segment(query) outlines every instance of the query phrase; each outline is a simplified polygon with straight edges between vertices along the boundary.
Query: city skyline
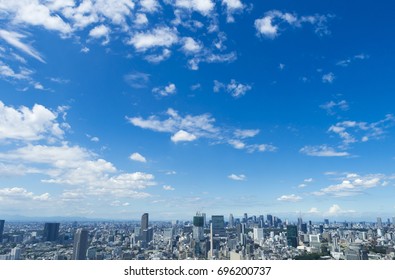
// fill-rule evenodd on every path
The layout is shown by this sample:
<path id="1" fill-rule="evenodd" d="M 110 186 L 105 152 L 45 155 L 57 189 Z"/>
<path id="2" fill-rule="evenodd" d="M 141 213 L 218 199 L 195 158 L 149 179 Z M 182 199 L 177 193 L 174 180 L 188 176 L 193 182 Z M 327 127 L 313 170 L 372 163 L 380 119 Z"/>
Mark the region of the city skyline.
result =
<path id="1" fill-rule="evenodd" d="M 395 6 L 391 1 L 381 0 L 372 4 L 366 0 L 358 5 L 336 1 L 304 1 L 201 0 L 137 0 L 107 1 L 99 0 L 13 1 L 0 0 L 0 219 L 11 217 L 83 217 L 89 219 L 139 219 L 145 210 L 152 220 L 190 219 L 196 212 L 237 217 L 244 213 L 274 215 L 295 220 L 300 216 L 307 220 L 374 221 L 380 216 L 384 221 L 395 216 L 395 159 L 394 54 L 394 19 L 391 12 Z"/>

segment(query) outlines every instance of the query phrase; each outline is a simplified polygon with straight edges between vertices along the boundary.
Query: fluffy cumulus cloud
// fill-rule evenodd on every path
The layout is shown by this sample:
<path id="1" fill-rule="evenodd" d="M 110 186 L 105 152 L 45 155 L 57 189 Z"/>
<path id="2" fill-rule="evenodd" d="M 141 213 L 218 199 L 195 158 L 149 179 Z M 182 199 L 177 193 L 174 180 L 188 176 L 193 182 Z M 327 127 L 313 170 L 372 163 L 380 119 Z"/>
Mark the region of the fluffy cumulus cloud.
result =
<path id="1" fill-rule="evenodd" d="M 222 6 L 224 6 L 226 10 L 227 16 L 227 22 L 234 22 L 235 20 L 233 15 L 236 13 L 240 13 L 245 7 L 245 5 L 239 0 L 222 0 Z"/>
<path id="2" fill-rule="evenodd" d="M 290 202 L 297 202 L 301 200 L 303 198 L 294 194 L 290 194 L 292 195 L 283 195 L 276 199 L 279 201 Z"/>
<path id="3" fill-rule="evenodd" d="M 232 174 L 227 177 L 230 179 L 236 181 L 245 181 L 247 179 L 245 175 L 243 174 L 238 175 L 234 174 Z"/>
<path id="4" fill-rule="evenodd" d="M 178 42 L 178 38 L 177 31 L 168 27 L 157 27 L 150 31 L 144 32 L 139 32 L 135 34 L 131 38 L 128 43 L 134 46 L 137 51 L 145 51 L 151 48 L 162 47 L 169 47 Z"/>
<path id="5" fill-rule="evenodd" d="M 52 111 L 41 105 L 35 104 L 31 109 L 24 106 L 17 108 L 11 107 L 6 105 L 0 101 L 0 139 L 8 139 L 29 141 L 40 140 L 46 138 L 62 139 L 64 132 L 61 127 L 63 125 L 57 120 L 59 111 Z"/>
<path id="6" fill-rule="evenodd" d="M 302 153 L 310 156 L 325 157 L 343 157 L 351 155 L 348 152 L 344 151 L 338 151 L 334 148 L 326 145 L 321 145 L 319 146 L 305 146 L 299 150 Z"/>
<path id="7" fill-rule="evenodd" d="M 266 38 L 273 39 L 280 35 L 280 30 L 284 30 L 287 25 L 294 27 L 299 28 L 306 24 L 313 25 L 315 33 L 320 34 L 318 35 L 328 34 L 329 32 L 326 25 L 328 20 L 329 16 L 322 15 L 304 16 L 299 16 L 294 13 L 286 13 L 276 10 L 272 10 L 266 13 L 263 17 L 255 20 L 254 24 L 258 35 Z"/>
<path id="8" fill-rule="evenodd" d="M 102 24 L 102 25 L 97 26 L 90 30 L 89 35 L 90 37 L 98 39 L 99 38 L 104 38 L 103 44 L 107 44 L 109 43 L 109 39 L 110 29 L 106 26 Z"/>
<path id="9" fill-rule="evenodd" d="M 215 4 L 213 1 L 209 0 L 173 0 L 173 5 L 178 8 L 190 11 L 192 12 L 193 11 L 198 12 L 203 15 L 206 16 L 210 15 L 213 10 L 214 10 Z"/>
<path id="10" fill-rule="evenodd" d="M 170 83 L 166 86 L 162 87 L 157 87 L 153 88 L 152 92 L 157 94 L 161 96 L 167 96 L 176 94 L 177 88 L 176 90 L 176 85 L 174 83 Z"/>
<path id="11" fill-rule="evenodd" d="M 181 142 L 190 142 L 195 140 L 198 138 L 193 134 L 183 130 L 180 130 L 174 134 L 171 138 L 171 141 L 176 142 L 174 143 Z"/>
<path id="12" fill-rule="evenodd" d="M 213 140 L 215 144 L 226 143 L 237 149 L 245 149 L 249 152 L 253 152 L 258 151 L 262 152 L 271 151 L 275 151 L 277 148 L 269 144 L 247 144 L 243 142 L 247 138 L 252 138 L 258 134 L 259 130 L 246 130 L 220 127 L 214 126 L 215 120 L 210 114 L 195 115 L 197 116 L 187 115 L 183 117 L 176 111 L 170 108 L 166 111 L 167 119 L 162 120 L 157 116 L 153 115 L 145 119 L 141 117 L 127 117 L 127 120 L 133 125 L 144 129 L 148 129 L 157 132 L 170 133 L 172 134 L 171 139 L 173 142 L 188 141 L 193 141 L 199 138 L 205 138 Z"/>
<path id="13" fill-rule="evenodd" d="M 337 197 L 345 197 L 359 195 L 364 194 L 367 190 L 378 187 L 387 185 L 386 179 L 388 179 L 386 175 L 380 174 L 370 174 L 363 176 L 353 173 L 348 173 L 340 178 L 335 178 L 340 182 L 321 189 L 313 193 L 313 195 L 320 196 L 327 195 Z"/>
<path id="14" fill-rule="evenodd" d="M 158 11 L 160 9 L 160 5 L 157 0 L 140 0 L 140 4 L 143 10 L 150 13 Z"/>
<path id="15" fill-rule="evenodd" d="M 333 204 L 328 210 L 326 214 L 330 216 L 336 216 L 344 214 L 349 214 L 357 212 L 354 210 L 343 210 L 339 205 L 335 204 Z"/>
<path id="16" fill-rule="evenodd" d="M 112 163 L 100 158 L 90 151 L 84 148 L 77 146 L 71 146 L 65 143 L 61 146 L 35 145 L 29 145 L 10 151 L 0 153 L 0 160 L 8 164 L 15 162 L 22 163 L 30 168 L 35 168 L 35 173 L 40 174 L 45 177 L 41 181 L 44 183 L 76 186 L 85 188 L 85 192 L 92 195 L 112 195 L 118 197 L 141 198 L 149 195 L 141 190 L 156 185 L 153 175 L 141 172 L 127 173 L 118 171 Z"/>
<path id="17" fill-rule="evenodd" d="M 51 199 L 50 195 L 49 193 L 45 193 L 38 195 L 34 194 L 33 192 L 29 192 L 27 189 L 19 187 L 14 187 L 10 188 L 4 188 L 0 189 L 0 201 L 3 201 L 8 203 L 13 202 L 18 202 L 39 201 L 47 201 Z"/>
<path id="18" fill-rule="evenodd" d="M 147 162 L 146 158 L 139 153 L 135 152 L 136 153 L 132 153 L 129 158 L 134 161 L 136 161 L 140 162 L 145 163 Z"/>
<path id="19" fill-rule="evenodd" d="M 223 90 L 228 93 L 235 98 L 238 98 L 246 94 L 246 92 L 252 89 L 251 85 L 245 84 L 240 83 L 233 79 L 231 79 L 230 83 L 226 84 L 220 82 L 216 80 L 214 80 L 214 84 L 213 91 L 215 92 L 219 92 Z"/>
<path id="20" fill-rule="evenodd" d="M 165 191 L 173 191 L 176 189 L 172 187 L 173 186 L 168 185 L 164 185 L 163 188 Z"/>
<path id="21" fill-rule="evenodd" d="M 185 53 L 197 53 L 201 51 L 203 47 L 200 42 L 195 41 L 192 37 L 186 37 L 182 39 L 183 44 L 182 48 Z"/>
<path id="22" fill-rule="evenodd" d="M 328 73 L 323 75 L 322 78 L 322 82 L 324 83 L 328 83 L 330 84 L 334 82 L 335 78 L 335 77 L 334 73 L 330 72 Z"/>

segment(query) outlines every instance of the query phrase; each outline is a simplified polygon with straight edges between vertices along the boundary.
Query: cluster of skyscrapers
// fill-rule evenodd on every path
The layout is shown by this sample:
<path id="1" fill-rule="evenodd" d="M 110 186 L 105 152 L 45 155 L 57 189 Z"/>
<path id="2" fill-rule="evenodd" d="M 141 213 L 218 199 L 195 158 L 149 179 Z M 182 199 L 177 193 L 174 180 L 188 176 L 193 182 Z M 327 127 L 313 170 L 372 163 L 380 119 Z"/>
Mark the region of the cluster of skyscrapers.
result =
<path id="1" fill-rule="evenodd" d="M 0 219 L 0 260 L 37 259 L 66 259 L 81 260 L 116 259 L 120 260 L 145 259 L 214 259 L 259 260 L 311 258 L 330 259 L 395 259 L 395 220 L 384 222 L 380 218 L 374 223 L 329 222 L 328 218 L 319 223 L 305 222 L 299 217 L 294 224 L 272 215 L 249 216 L 245 214 L 240 218 L 236 218 L 231 214 L 226 222 L 223 215 L 213 215 L 208 220 L 205 213 L 196 213 L 191 221 L 149 222 L 149 213 L 144 213 L 139 222 L 87 222 L 83 223 L 71 222 L 59 223 L 55 222 L 39 223 L 7 223 Z"/>

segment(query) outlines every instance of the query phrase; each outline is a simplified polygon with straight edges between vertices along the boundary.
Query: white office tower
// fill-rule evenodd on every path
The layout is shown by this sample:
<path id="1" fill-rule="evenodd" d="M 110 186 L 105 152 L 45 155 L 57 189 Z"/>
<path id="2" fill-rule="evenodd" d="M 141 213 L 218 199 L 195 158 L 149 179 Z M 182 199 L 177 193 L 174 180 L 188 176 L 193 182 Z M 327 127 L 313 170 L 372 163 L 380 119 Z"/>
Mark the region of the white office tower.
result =
<path id="1" fill-rule="evenodd" d="M 253 231 L 254 242 L 258 244 L 260 243 L 260 241 L 264 239 L 264 229 L 262 228 L 254 228 Z"/>
<path id="2" fill-rule="evenodd" d="M 16 247 L 12 249 L 11 252 L 11 260 L 20 260 L 21 258 L 21 249 L 17 247 Z"/>

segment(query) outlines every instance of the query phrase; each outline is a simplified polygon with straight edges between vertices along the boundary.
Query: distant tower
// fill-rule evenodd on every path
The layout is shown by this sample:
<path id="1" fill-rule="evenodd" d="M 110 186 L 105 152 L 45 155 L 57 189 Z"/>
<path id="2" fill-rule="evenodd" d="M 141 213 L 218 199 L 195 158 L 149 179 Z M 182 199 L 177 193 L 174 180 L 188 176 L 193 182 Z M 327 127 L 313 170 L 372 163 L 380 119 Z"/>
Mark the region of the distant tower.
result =
<path id="1" fill-rule="evenodd" d="M 229 217 L 229 221 L 228 226 L 229 228 L 233 228 L 234 226 L 234 219 L 233 214 L 230 214 Z"/>
<path id="2" fill-rule="evenodd" d="M 60 223 L 45 223 L 43 237 L 44 241 L 49 241 L 54 242 L 52 241 L 57 241 L 59 236 L 59 231 Z"/>
<path id="3" fill-rule="evenodd" d="M 5 220 L 0 220 L 0 243 L 1 243 L 3 239 L 3 235 L 4 229 Z"/>
<path id="4" fill-rule="evenodd" d="M 377 228 L 382 228 L 382 221 L 381 217 L 378 217 L 377 220 Z"/>
<path id="5" fill-rule="evenodd" d="M 74 241 L 73 254 L 72 259 L 75 260 L 85 260 L 88 247 L 88 230 L 86 229 L 80 229 L 82 228 L 78 229 L 77 230 L 74 237 Z"/>
<path id="6" fill-rule="evenodd" d="M 17 247 L 16 247 L 12 249 L 11 252 L 11 260 L 20 260 L 21 258 L 21 249 Z"/>
<path id="7" fill-rule="evenodd" d="M 141 232 L 143 232 L 143 231 L 148 229 L 149 215 L 148 213 L 144 213 L 142 216 L 141 221 Z"/>

